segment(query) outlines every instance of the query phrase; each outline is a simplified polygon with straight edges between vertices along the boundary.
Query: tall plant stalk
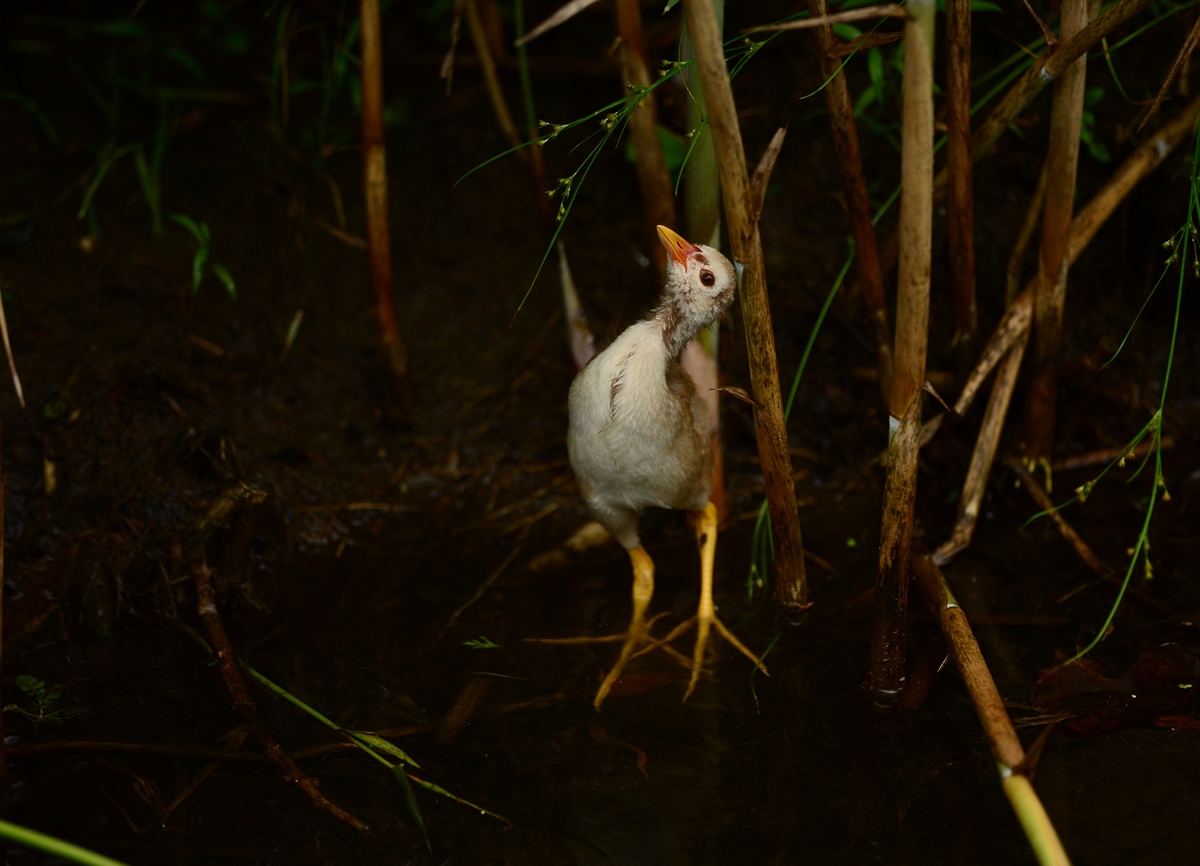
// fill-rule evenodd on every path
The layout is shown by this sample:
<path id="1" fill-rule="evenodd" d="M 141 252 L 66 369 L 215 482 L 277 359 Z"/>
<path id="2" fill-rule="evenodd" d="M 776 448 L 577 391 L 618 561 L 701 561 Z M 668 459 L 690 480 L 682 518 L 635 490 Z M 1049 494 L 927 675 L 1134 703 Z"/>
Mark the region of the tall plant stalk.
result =
<path id="1" fill-rule="evenodd" d="M 1040 864 L 1044 866 L 1069 866 L 1070 861 L 1047 814 L 1030 781 L 1025 753 L 965 615 L 933 560 L 922 551 L 913 551 L 912 566 L 919 586 L 936 619 L 965 684 L 982 726 L 1000 774 L 1002 788 L 1016 814 Z"/>
<path id="2" fill-rule="evenodd" d="M 659 272 L 666 264 L 666 249 L 658 242 L 656 229 L 658 225 L 674 226 L 676 216 L 675 201 L 658 131 L 657 116 L 654 94 L 648 91 L 651 84 L 639 0 L 616 0 L 616 14 L 619 34 L 621 38 L 620 54 L 622 75 L 625 83 L 634 91 L 645 90 L 645 95 L 629 115 L 628 124 L 634 150 L 636 168 L 646 221 L 646 239 Z"/>
<path id="3" fill-rule="evenodd" d="M 934 125 L 932 73 L 936 0 L 909 0 L 905 34 L 905 63 L 902 118 L 902 179 L 895 361 L 891 396 L 887 479 L 885 489 L 875 614 L 871 646 L 870 690 L 875 703 L 893 706 L 900 701 L 905 679 L 905 645 L 910 551 L 914 517 L 922 401 L 928 335 L 929 293 L 932 246 L 932 198 Z"/>
<path id="4" fill-rule="evenodd" d="M 393 294 L 388 211 L 388 185 L 383 120 L 382 49 L 379 0 L 360 0 L 361 39 L 362 133 L 365 193 L 371 274 L 375 298 L 375 312 L 385 364 L 393 385 L 400 417 L 407 419 L 411 414 L 411 386 L 409 378 L 407 349 L 398 329 Z"/>
<path id="5" fill-rule="evenodd" d="M 832 54 L 835 43 L 832 26 L 824 25 L 815 28 L 822 74 L 826 81 L 825 94 L 831 122 L 834 143 L 841 167 L 857 257 L 858 275 L 863 291 L 867 315 L 876 347 L 878 378 L 885 405 L 890 401 L 892 373 L 892 340 L 867 187 L 861 159 L 852 101 L 841 61 Z M 809 12 L 814 18 L 827 16 L 827 0 L 809 0 Z"/>
<path id="6" fill-rule="evenodd" d="M 756 412 L 756 433 L 773 528 L 778 543 L 775 599 L 784 610 L 797 611 L 807 606 L 807 589 L 802 542 L 782 400 L 757 214 L 752 210 L 746 159 L 716 17 L 711 0 L 684 0 L 684 11 L 706 100 L 715 148 L 731 248 L 735 259 L 744 265 L 740 295 Z"/>
<path id="7" fill-rule="evenodd" d="M 954 300 L 955 330 L 953 340 L 962 372 L 969 369 L 978 332 L 975 281 L 972 164 L 970 149 L 970 107 L 971 33 L 970 0 L 946 0 L 947 87 L 946 116 L 949 229 L 948 233 L 951 287 Z"/>
<path id="8" fill-rule="evenodd" d="M 1037 281 L 1036 276 L 1012 304 L 981 354 L 981 358 L 969 377 L 954 407 L 955 415 L 966 415 L 976 393 L 991 369 L 1003 360 L 971 461 L 953 534 L 933 555 L 934 562 L 943 565 L 968 546 L 972 538 L 987 479 L 997 448 L 1005 414 L 1029 333 Z M 1112 175 L 1106 184 L 1078 213 L 1072 222 L 1068 251 L 1069 262 L 1074 263 L 1102 225 L 1138 182 L 1161 163 L 1194 127 L 1200 115 L 1200 98 L 1196 98 L 1157 133 L 1142 143 Z"/>
<path id="9" fill-rule="evenodd" d="M 721 245 L 720 211 L 721 207 L 720 179 L 711 129 L 707 122 L 707 110 L 704 90 L 697 69 L 692 64 L 681 73 L 690 96 L 688 103 L 688 129 L 693 139 L 682 179 L 684 194 L 683 205 L 686 236 L 695 243 L 702 243 L 719 249 Z M 714 483 L 710 498 L 717 508 L 719 519 L 723 520 L 728 512 L 725 484 L 719 408 L 720 400 L 718 367 L 720 320 L 705 328 L 685 349 L 681 363 L 692 378 L 714 421 L 711 444 L 714 461 Z M 694 58 L 690 35 L 685 22 L 680 41 L 680 62 L 687 62 Z M 724 0 L 712 0 L 718 31 L 723 32 Z"/>
<path id="10" fill-rule="evenodd" d="M 1025 407 L 1025 454 L 1027 462 L 1048 465 L 1054 435 L 1057 381 L 1057 358 L 1060 350 L 1069 263 L 1067 254 L 1074 208 L 1075 185 L 1084 101 L 1086 57 L 1080 57 L 1066 71 L 1055 87 L 1046 170 L 1047 181 L 1043 218 L 1042 240 L 1035 297 L 1032 341 L 1035 368 Z M 1059 38 L 1065 42 L 1076 36 L 1087 24 L 1087 0 L 1063 0 Z"/>

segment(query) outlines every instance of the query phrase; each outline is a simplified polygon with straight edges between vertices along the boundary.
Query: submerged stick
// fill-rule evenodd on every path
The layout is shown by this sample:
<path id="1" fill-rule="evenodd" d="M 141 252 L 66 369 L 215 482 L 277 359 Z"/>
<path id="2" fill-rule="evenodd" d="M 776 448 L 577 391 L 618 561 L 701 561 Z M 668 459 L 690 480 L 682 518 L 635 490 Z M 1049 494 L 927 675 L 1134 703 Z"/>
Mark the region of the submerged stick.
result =
<path id="1" fill-rule="evenodd" d="M 946 0 L 947 67 L 947 96 L 946 107 L 950 278 L 954 305 L 955 330 L 952 345 L 957 351 L 960 373 L 969 367 L 978 333 L 978 318 L 976 302 L 972 176 L 972 162 L 970 150 L 970 103 L 971 25 L 969 0 Z"/>
<path id="2" fill-rule="evenodd" d="M 1025 753 L 965 615 L 952 594 L 940 571 L 927 554 L 914 551 L 912 565 L 917 582 L 939 625 L 946 642 L 959 669 L 988 741 L 989 747 L 998 765 L 1003 790 L 1019 820 L 1039 862 L 1045 866 L 1069 866 L 1070 861 L 1044 808 L 1030 782 L 1025 764 Z"/>
<path id="3" fill-rule="evenodd" d="M 1021 461 L 1016 459 L 1008 459 L 1005 464 L 1015 472 L 1032 499 L 1048 516 L 1061 536 L 1074 550 L 1087 567 L 1100 577 L 1109 578 L 1115 574 L 1115 570 L 1101 561 L 1089 546 L 1067 522 L 1054 502 Z"/>
<path id="4" fill-rule="evenodd" d="M 379 0 L 360 0 L 361 41 L 362 129 L 364 180 L 371 274 L 375 298 L 375 312 L 385 364 L 394 388 L 398 412 L 403 420 L 411 416 L 411 384 L 409 378 L 407 349 L 399 333 L 394 303 L 388 215 L 388 185 L 383 122 L 382 47 Z"/>
<path id="5" fill-rule="evenodd" d="M 1070 242 L 1086 78 L 1086 57 L 1080 57 L 1066 71 L 1055 87 L 1051 118 L 1049 147 L 1045 168 L 1047 178 L 1042 226 L 1043 230 L 1035 297 L 1032 340 L 1034 352 L 1034 370 L 1025 405 L 1025 457 L 1031 463 L 1047 463 L 1052 449 L 1055 425 L 1058 357 L 1060 351 L 1069 265 L 1068 249 Z M 1063 0 L 1060 30 L 1063 41 L 1073 38 L 1087 23 L 1087 0 Z"/>
<path id="6" fill-rule="evenodd" d="M 350 813 L 330 801 L 321 794 L 314 782 L 279 745 L 267 730 L 258 714 L 250 697 L 215 603 L 215 595 L 210 572 L 201 550 L 192 566 L 192 574 L 196 588 L 199 614 L 217 659 L 222 679 L 243 722 L 267 754 L 284 773 L 284 780 L 293 784 L 312 801 L 314 806 L 357 830 L 366 831 L 367 825 Z"/>
<path id="7" fill-rule="evenodd" d="M 869 680 L 872 699 L 878 704 L 891 706 L 900 702 L 905 679 L 905 643 L 910 551 L 913 530 L 922 403 L 928 336 L 929 297 L 932 245 L 932 196 L 934 123 L 933 100 L 934 0 L 910 0 L 908 7 L 911 16 L 905 23 L 905 69 L 903 90 L 902 187 L 900 206 L 900 239 L 894 371 L 890 407 L 887 479 L 885 487 Z"/>
<path id="8" fill-rule="evenodd" d="M 892 354 L 892 340 L 867 187 L 863 169 L 852 103 L 844 71 L 832 54 L 836 43 L 831 26 L 825 25 L 816 29 L 822 74 L 827 83 L 825 91 L 835 146 L 841 168 L 857 257 L 858 277 L 862 286 L 867 315 L 875 342 L 879 383 L 885 404 L 890 400 L 893 361 Z M 810 15 L 817 19 L 827 14 L 827 0 L 809 0 Z"/>
<path id="9" fill-rule="evenodd" d="M 998 446 L 1028 340 L 1027 331 L 1023 331 L 1004 359 L 997 374 L 969 466 L 961 497 L 953 533 L 933 554 L 933 561 L 940 566 L 947 564 L 971 542 L 985 491 Z"/>
<path id="10" fill-rule="evenodd" d="M 807 586 L 801 533 L 797 510 L 766 281 L 759 225 L 750 218 L 749 181 L 746 160 L 715 13 L 710 0 L 684 0 L 684 9 L 706 99 L 723 194 L 733 257 L 744 265 L 740 295 L 754 397 L 758 406 L 756 430 L 760 457 L 774 533 L 778 543 L 776 602 L 787 611 L 799 611 L 807 606 Z"/>

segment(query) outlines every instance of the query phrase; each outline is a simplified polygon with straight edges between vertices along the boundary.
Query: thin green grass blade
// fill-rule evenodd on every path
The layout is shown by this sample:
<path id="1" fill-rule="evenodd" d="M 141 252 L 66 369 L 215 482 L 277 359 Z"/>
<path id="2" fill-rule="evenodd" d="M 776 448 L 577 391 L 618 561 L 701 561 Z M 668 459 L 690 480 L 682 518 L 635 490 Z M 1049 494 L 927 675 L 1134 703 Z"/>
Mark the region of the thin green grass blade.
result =
<path id="1" fill-rule="evenodd" d="M 122 862 L 50 835 L 16 824 L 0 820 L 0 837 L 25 847 L 48 854 L 66 861 L 84 866 L 127 866 Z"/>

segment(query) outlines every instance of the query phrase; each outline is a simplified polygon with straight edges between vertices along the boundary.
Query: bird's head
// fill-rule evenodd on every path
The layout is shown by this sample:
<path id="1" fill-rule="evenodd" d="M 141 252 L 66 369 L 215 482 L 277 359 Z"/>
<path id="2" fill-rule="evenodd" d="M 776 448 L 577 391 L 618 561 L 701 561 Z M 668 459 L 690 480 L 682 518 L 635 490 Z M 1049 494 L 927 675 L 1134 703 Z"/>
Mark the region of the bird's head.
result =
<path id="1" fill-rule="evenodd" d="M 656 230 L 668 255 L 666 279 L 662 310 L 677 319 L 674 323 L 685 343 L 700 330 L 718 319 L 731 304 L 737 284 L 737 274 L 731 262 L 717 250 L 709 246 L 692 244 L 667 227 L 659 225 Z"/>

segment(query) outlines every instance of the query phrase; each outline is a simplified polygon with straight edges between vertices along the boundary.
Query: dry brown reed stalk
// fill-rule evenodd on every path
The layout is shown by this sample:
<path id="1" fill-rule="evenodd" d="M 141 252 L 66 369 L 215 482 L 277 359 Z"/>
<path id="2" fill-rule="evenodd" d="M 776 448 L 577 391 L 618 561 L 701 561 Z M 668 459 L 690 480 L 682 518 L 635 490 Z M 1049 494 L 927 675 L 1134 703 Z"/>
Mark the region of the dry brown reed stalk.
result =
<path id="1" fill-rule="evenodd" d="M 876 704 L 894 706 L 901 700 L 905 677 L 905 646 L 909 553 L 913 529 L 922 402 L 928 334 L 929 297 L 932 245 L 932 196 L 934 125 L 933 98 L 934 0 L 910 0 L 905 28 L 905 63 L 902 116 L 902 189 L 900 203 L 900 238 L 894 371 L 891 397 L 887 477 L 884 495 L 878 578 L 871 648 L 870 691 Z"/>
<path id="2" fill-rule="evenodd" d="M 971 459 L 959 504 L 955 526 L 951 537 L 934 552 L 933 559 L 939 566 L 947 563 L 971 543 L 990 472 L 996 453 L 1028 340 L 1028 330 L 1023 330 L 1015 343 L 1008 351 L 998 371 Z"/>
<path id="3" fill-rule="evenodd" d="M 1086 80 L 1086 57 L 1080 57 L 1065 72 L 1055 86 L 1046 169 L 1047 178 L 1042 226 L 1042 237 L 1032 327 L 1034 370 L 1025 405 L 1025 458 L 1031 464 L 1044 465 L 1048 473 L 1054 435 L 1057 385 L 1057 361 L 1060 350 L 1069 265 L 1067 251 L 1070 239 Z M 1087 25 L 1087 0 L 1063 0 L 1061 8 L 1061 40 L 1068 41 Z"/>
<path id="4" fill-rule="evenodd" d="M 1044 202 L 1046 183 L 1046 164 L 1044 161 L 1037 186 L 1028 206 L 1025 218 L 1020 229 L 1006 268 L 1006 283 L 1005 306 L 1010 307 L 1018 296 L 1021 286 L 1021 272 L 1028 246 L 1039 221 Z"/>
<path id="5" fill-rule="evenodd" d="M 1039 862 L 1045 866 L 1067 866 L 1070 862 L 1058 836 L 1030 782 L 1032 768 L 1026 766 L 1026 755 L 965 615 L 952 594 L 942 574 L 929 556 L 922 551 L 913 551 L 912 568 L 918 584 L 939 624 L 942 634 L 959 669 L 988 741 L 990 749 L 999 766 L 1002 787 L 1020 822 Z"/>
<path id="6" fill-rule="evenodd" d="M 1076 60 L 1084 55 L 1110 33 L 1127 22 L 1149 4 L 1150 0 L 1120 0 L 1093 21 L 1073 38 L 1042 54 L 1012 87 L 971 135 L 971 160 L 978 162 L 989 154 L 1001 135 L 1028 106 L 1047 84 L 1055 80 Z M 896 262 L 898 246 L 897 231 L 892 231 L 879 246 L 881 269 L 886 274 Z M 945 199 L 948 183 L 948 171 L 944 166 L 934 177 L 934 203 L 941 203 Z"/>
<path id="7" fill-rule="evenodd" d="M 646 220 L 647 245 L 652 251 L 657 271 L 662 271 L 666 263 L 666 250 L 658 241 L 656 227 L 660 225 L 676 226 L 675 200 L 658 131 L 656 106 L 653 94 L 647 93 L 630 113 L 628 121 L 635 157 L 635 167 L 638 178 Z M 616 13 L 621 45 L 619 50 L 623 80 L 635 91 L 648 88 L 651 83 L 639 0 L 616 0 Z"/>
<path id="8" fill-rule="evenodd" d="M 954 407 L 955 414 L 961 416 L 967 412 L 977 391 L 993 367 L 1003 359 L 971 460 L 953 533 L 932 556 L 937 565 L 944 565 L 970 544 L 987 480 L 997 450 L 1004 419 L 1028 336 L 1034 305 L 1035 279 L 1013 303 L 990 339 Z M 1199 97 L 1157 134 L 1146 141 L 1127 159 L 1101 190 L 1076 216 L 1072 223 L 1067 252 L 1070 263 L 1075 261 L 1100 227 L 1138 181 L 1161 163 L 1192 129 L 1200 115 Z M 1100 563 L 1089 552 L 1080 554 L 1094 571 Z"/>
<path id="9" fill-rule="evenodd" d="M 409 378 L 407 349 L 398 331 L 393 295 L 388 214 L 388 185 L 383 120 L 382 47 L 379 0 L 360 0 L 361 37 L 362 131 L 365 194 L 371 273 L 375 299 L 375 312 L 385 364 L 394 388 L 398 413 L 403 420 L 411 416 L 411 384 Z"/>
<path id="10" fill-rule="evenodd" d="M 1200 96 L 1188 104 L 1177 117 L 1140 145 L 1113 174 L 1105 185 L 1076 215 L 1072 223 L 1067 253 L 1069 264 L 1073 264 L 1103 224 L 1138 182 L 1163 162 L 1166 158 L 1193 129 L 1200 116 Z M 1008 310 L 981 353 L 981 357 L 954 406 L 955 414 L 965 414 L 984 379 L 1028 327 L 1032 315 L 1036 279 L 1029 283 Z"/>
<path id="11" fill-rule="evenodd" d="M 711 0 L 684 0 L 684 11 L 708 108 L 733 256 L 744 266 L 740 295 L 756 413 L 758 448 L 777 547 L 776 603 L 789 612 L 807 608 L 807 582 L 786 425 L 784 416 L 760 233 L 752 214 L 746 160 L 716 17 Z"/>
<path id="12" fill-rule="evenodd" d="M 1200 14 L 1194 24 L 1162 84 L 1153 102 L 1135 129 L 1135 133 L 1140 131 L 1145 125 L 1158 111 L 1168 91 L 1172 84 L 1189 63 L 1192 53 L 1200 43 Z"/>
<path id="13" fill-rule="evenodd" d="M 949 243 L 951 289 L 954 300 L 955 331 L 952 342 L 957 351 L 960 372 L 970 369 L 978 330 L 978 318 L 976 302 L 972 180 L 972 163 L 970 151 L 970 96 L 971 40 L 970 0 L 946 0 L 947 74 L 946 101 Z"/>
<path id="14" fill-rule="evenodd" d="M 852 102 L 845 75 L 833 53 L 836 43 L 831 26 L 826 25 L 815 28 L 822 74 L 826 81 L 825 94 L 831 121 L 834 143 L 841 167 L 857 257 L 858 275 L 876 348 L 879 385 L 885 404 L 891 399 L 892 355 L 891 335 L 867 187 L 862 164 Z M 819 19 L 827 14 L 827 0 L 809 0 L 810 15 Z"/>
<path id="15" fill-rule="evenodd" d="M 497 123 L 511 147 L 516 148 L 523 143 L 501 87 L 488 37 L 478 7 L 476 0 L 465 0 L 465 12 L 472 41 Z M 525 160 L 529 155 L 522 150 L 517 153 Z"/>

